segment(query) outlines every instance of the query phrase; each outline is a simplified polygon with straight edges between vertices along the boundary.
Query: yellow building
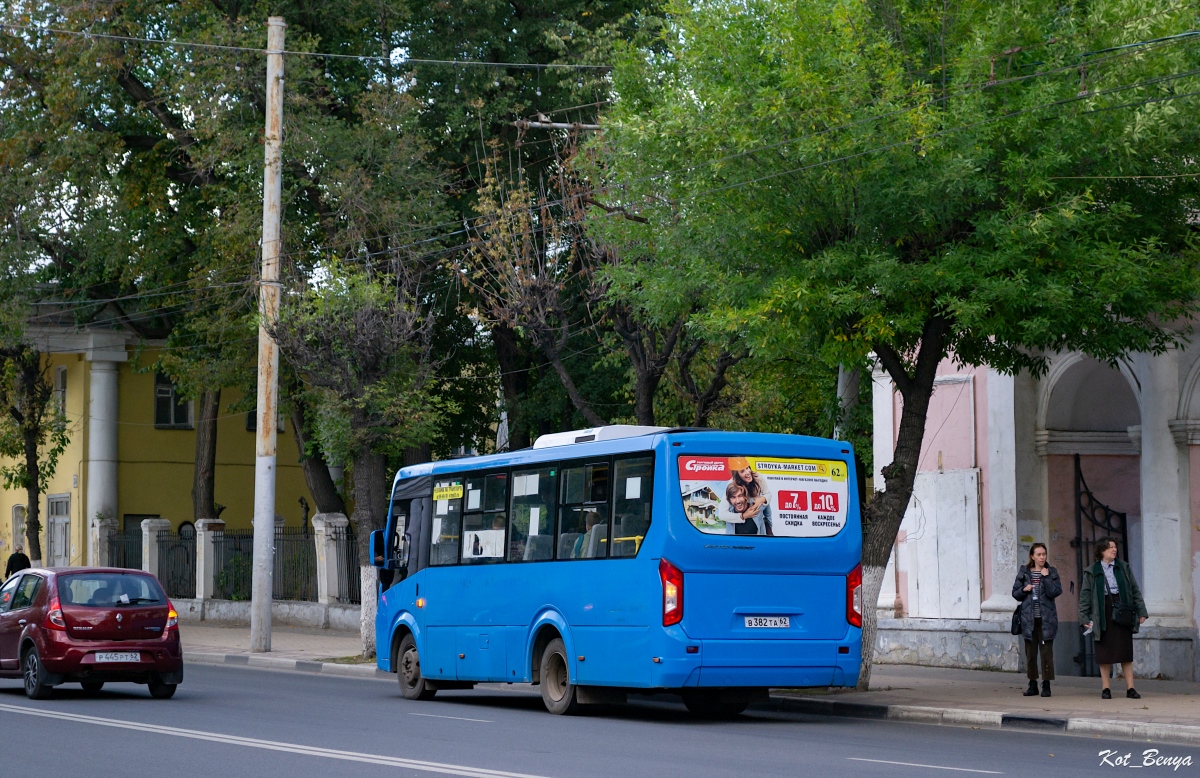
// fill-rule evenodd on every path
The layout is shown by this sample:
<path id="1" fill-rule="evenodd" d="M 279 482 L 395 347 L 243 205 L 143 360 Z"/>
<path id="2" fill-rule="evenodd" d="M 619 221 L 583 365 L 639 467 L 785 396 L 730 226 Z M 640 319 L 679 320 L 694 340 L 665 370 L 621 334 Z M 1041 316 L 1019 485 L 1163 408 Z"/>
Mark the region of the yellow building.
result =
<path id="1" fill-rule="evenodd" d="M 31 332 L 46 357 L 68 424 L 70 441 L 41 499 L 42 551 L 45 565 L 86 565 L 100 560 L 98 548 L 110 531 L 137 532 L 144 518 L 168 519 L 175 530 L 193 521 L 192 492 L 195 451 L 195 404 L 178 396 L 170 382 L 152 372 L 135 372 L 129 361 L 137 339 L 131 334 L 111 330 L 85 331 L 45 328 Z M 247 415 L 226 410 L 241 397 L 235 389 L 223 391 L 218 426 L 215 477 L 216 503 L 226 506 L 221 516 L 229 529 L 250 529 L 253 512 L 255 453 L 255 432 L 247 427 Z M 311 504 L 291 426 L 281 422 L 278 438 L 276 512 L 291 527 L 302 522 L 301 496 Z M 0 495 L 0 558 L 7 558 L 16 544 L 25 545 L 23 524 L 26 498 L 25 490 L 1 490 Z M 152 345 L 138 360 L 147 365 L 154 360 Z"/>

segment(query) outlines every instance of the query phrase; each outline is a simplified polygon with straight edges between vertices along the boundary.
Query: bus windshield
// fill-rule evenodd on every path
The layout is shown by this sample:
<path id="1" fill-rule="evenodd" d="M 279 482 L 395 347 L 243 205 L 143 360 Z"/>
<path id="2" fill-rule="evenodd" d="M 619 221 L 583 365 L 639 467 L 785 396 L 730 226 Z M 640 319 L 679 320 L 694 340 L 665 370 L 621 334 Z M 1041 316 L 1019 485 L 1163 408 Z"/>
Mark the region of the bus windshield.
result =
<path id="1" fill-rule="evenodd" d="M 830 537 L 840 532 L 847 519 L 847 465 L 843 461 L 746 456 L 679 456 L 678 467 L 681 494 L 686 515 L 694 527 L 707 534 L 789 537 Z"/>

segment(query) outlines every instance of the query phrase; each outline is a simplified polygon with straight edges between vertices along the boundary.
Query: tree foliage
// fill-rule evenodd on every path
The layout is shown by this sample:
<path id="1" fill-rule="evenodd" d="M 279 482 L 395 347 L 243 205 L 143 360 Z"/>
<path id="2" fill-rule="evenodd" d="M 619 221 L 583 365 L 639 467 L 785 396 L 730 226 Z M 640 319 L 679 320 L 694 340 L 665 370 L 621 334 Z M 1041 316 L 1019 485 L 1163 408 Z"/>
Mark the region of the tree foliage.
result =
<path id="1" fill-rule="evenodd" d="M 673 263 L 717 301 L 707 325 L 742 335 L 756 352 L 858 367 L 877 359 L 905 399 L 894 463 L 885 469 L 886 490 L 866 506 L 864 603 L 875 602 L 884 565 L 911 493 L 936 368 L 944 360 L 1040 373 L 1052 351 L 1080 350 L 1106 361 L 1133 351 L 1161 351 L 1176 342 L 1198 294 L 1193 222 L 1200 182 L 1195 176 L 1197 48 L 1191 38 L 1166 38 L 1190 29 L 1191 13 L 1171 2 L 1062 4 L 1032 0 L 953 3 L 756 0 L 672 5 L 661 41 L 669 54 L 628 46 L 613 83 L 620 99 L 607 116 L 603 143 L 609 197 L 650 220 L 644 228 L 625 227 L 660 246 L 660 262 Z M 875 614 L 868 608 L 862 684 L 868 681 Z"/>

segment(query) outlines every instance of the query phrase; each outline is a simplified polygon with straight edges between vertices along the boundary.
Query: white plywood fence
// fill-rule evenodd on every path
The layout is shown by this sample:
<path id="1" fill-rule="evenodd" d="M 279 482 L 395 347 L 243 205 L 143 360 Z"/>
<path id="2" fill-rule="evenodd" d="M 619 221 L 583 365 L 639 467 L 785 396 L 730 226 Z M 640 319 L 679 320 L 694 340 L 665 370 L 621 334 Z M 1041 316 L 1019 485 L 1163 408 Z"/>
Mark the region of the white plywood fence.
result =
<path id="1" fill-rule="evenodd" d="M 974 468 L 937 472 L 921 472 L 916 477 L 913 494 L 901 526 L 902 541 L 897 544 L 897 557 L 905 599 L 907 616 L 919 618 L 979 619 L 980 612 L 979 470 Z"/>

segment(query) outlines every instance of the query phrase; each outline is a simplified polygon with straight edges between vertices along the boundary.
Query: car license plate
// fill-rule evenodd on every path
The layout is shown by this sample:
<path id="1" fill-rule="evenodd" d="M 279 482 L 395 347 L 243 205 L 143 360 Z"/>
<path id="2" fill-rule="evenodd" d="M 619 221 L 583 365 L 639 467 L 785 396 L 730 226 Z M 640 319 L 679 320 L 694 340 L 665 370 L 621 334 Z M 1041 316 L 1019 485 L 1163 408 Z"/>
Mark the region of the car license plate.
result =
<path id="1" fill-rule="evenodd" d="M 126 663 L 135 663 L 140 662 L 141 658 L 140 652 L 97 652 L 95 655 L 95 661 L 99 663 L 109 663 L 113 662 Z"/>
<path id="2" fill-rule="evenodd" d="M 747 616 L 745 619 L 745 628 L 790 628 L 790 618 L 785 616 L 779 617 L 763 617 Z"/>

